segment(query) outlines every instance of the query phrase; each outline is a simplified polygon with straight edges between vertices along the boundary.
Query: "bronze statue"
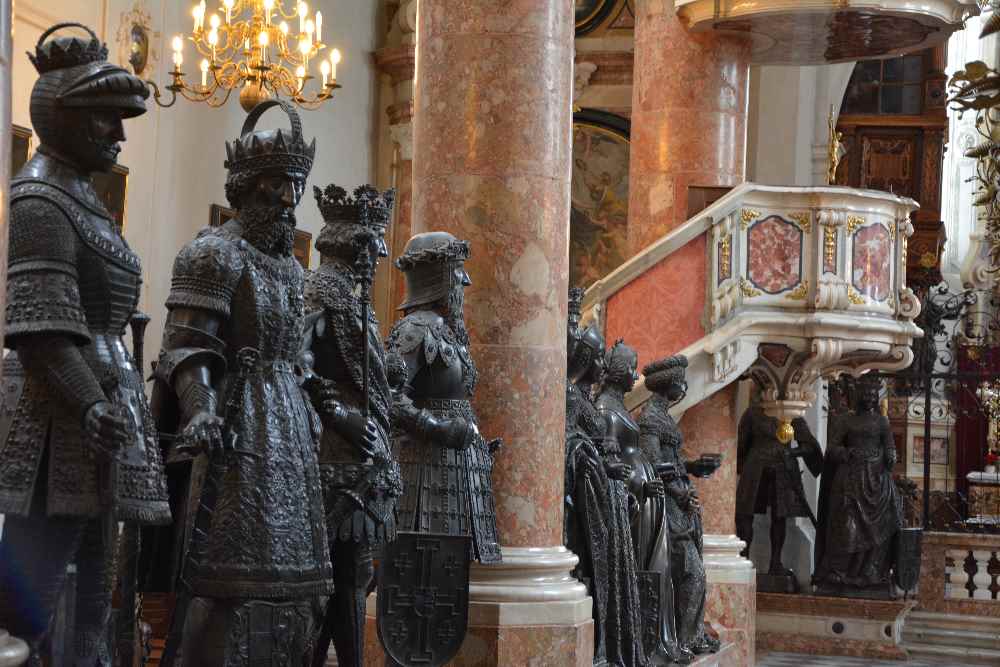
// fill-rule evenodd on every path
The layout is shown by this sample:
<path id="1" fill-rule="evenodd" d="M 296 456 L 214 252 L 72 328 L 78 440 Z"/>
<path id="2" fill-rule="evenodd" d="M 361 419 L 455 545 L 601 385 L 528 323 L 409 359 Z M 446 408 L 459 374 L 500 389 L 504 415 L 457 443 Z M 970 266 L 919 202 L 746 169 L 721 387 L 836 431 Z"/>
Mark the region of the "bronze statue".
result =
<path id="1" fill-rule="evenodd" d="M 882 381 L 876 376 L 865 375 L 858 383 L 858 392 L 854 414 L 843 416 L 833 424 L 831 440 L 827 450 L 820 491 L 818 524 L 815 557 L 816 567 L 813 578 L 818 593 L 866 597 L 892 595 L 890 575 L 896 556 L 894 550 L 895 538 L 903 527 L 902 501 L 892 475 L 896 454 L 888 418 L 879 413 L 879 396 Z"/>
<path id="2" fill-rule="evenodd" d="M 669 572 L 673 585 L 673 605 L 677 641 L 681 652 L 700 654 L 718 651 L 720 643 L 705 630 L 704 609 L 706 597 L 706 577 L 703 562 L 703 533 L 700 501 L 689 476 L 709 477 L 718 467 L 722 459 L 717 455 L 704 455 L 695 461 L 686 461 L 682 455 L 683 436 L 679 426 L 667 410 L 683 399 L 687 390 L 685 375 L 688 363 L 686 357 L 678 354 L 647 365 L 643 370 L 645 386 L 653 393 L 644 407 L 640 420 L 640 449 L 665 484 L 665 509 L 670 538 L 670 563 Z"/>
<path id="3" fill-rule="evenodd" d="M 32 665 L 41 665 L 39 651 L 66 581 L 66 565 L 75 561 L 78 573 L 73 664 L 110 666 L 105 633 L 111 609 L 112 564 L 119 522 L 161 524 L 171 521 L 163 465 L 141 373 L 121 339 L 139 304 L 142 275 L 139 258 L 129 247 L 93 188 L 91 173 L 111 171 L 125 137 L 122 120 L 143 114 L 148 91 L 141 80 L 107 61 L 107 49 L 88 27 L 64 22 L 43 32 L 30 58 L 40 75 L 33 88 L 29 113 L 40 143 L 36 153 L 13 180 L 10 195 L 9 268 L 7 287 L 3 410 L 0 422 L 0 513 L 7 515 L 0 547 L 0 625 L 30 643 Z M 90 37 L 49 37 L 59 29 L 81 27 Z"/>
<path id="4" fill-rule="evenodd" d="M 564 545 L 580 558 L 573 574 L 586 585 L 593 602 L 592 612 L 594 620 L 594 665 L 606 665 L 607 600 L 609 581 L 609 530 L 613 528 L 608 494 L 610 485 L 598 442 L 603 441 L 603 426 L 589 397 L 583 395 L 574 381 L 594 369 L 598 371 L 602 362 L 604 342 L 594 329 L 578 330 L 581 289 L 571 287 L 569 302 L 566 398 L 566 437 L 564 495 Z"/>
<path id="5" fill-rule="evenodd" d="M 469 244 L 445 232 L 428 232 L 412 237 L 395 264 L 406 276 L 406 298 L 399 308 L 405 315 L 391 329 L 387 345 L 407 363 L 406 395 L 412 402 L 410 410 L 399 416 L 397 446 L 403 481 L 403 495 L 398 507 L 400 530 L 470 536 L 473 559 L 486 564 L 500 561 L 492 483 L 493 454 L 500 441 L 486 442 L 480 434 L 471 401 L 479 375 L 468 348 L 469 339 L 464 320 L 464 290 L 471 282 L 463 266 L 469 255 Z"/>
<path id="6" fill-rule="evenodd" d="M 671 538 L 662 474 L 674 471 L 672 465 L 657 470 L 639 447 L 640 428 L 624 405 L 624 398 L 638 378 L 637 369 L 638 358 L 634 350 L 618 340 L 608 352 L 604 377 L 601 382 L 596 405 L 605 421 L 607 435 L 605 442 L 607 457 L 617 457 L 629 466 L 632 473 L 625 485 L 635 500 L 631 525 L 631 535 L 634 548 L 642 613 L 642 639 L 644 650 L 650 663 L 659 665 L 674 663 L 689 664 L 694 656 L 688 648 L 680 646 L 677 639 L 670 552 Z"/>
<path id="7" fill-rule="evenodd" d="M 249 113 L 240 137 L 228 145 L 226 196 L 238 215 L 221 227 L 207 228 L 181 250 L 175 261 L 162 351 L 155 371 L 161 432 L 177 434 L 170 451 L 172 459 L 195 456 L 193 480 L 201 482 L 187 503 L 190 512 L 180 530 L 191 538 L 180 574 L 180 590 L 163 660 L 164 664 L 201 665 L 245 664 L 287 655 L 284 664 L 302 664 L 310 660 L 324 598 L 333 588 L 317 453 L 321 424 L 300 386 L 297 370 L 303 336 L 303 270 L 292 254 L 295 215 L 315 154 L 315 142 L 306 144 L 298 115 L 287 102 L 266 101 Z M 278 105 L 291 120 L 291 130 L 254 131 L 261 114 Z"/>
<path id="8" fill-rule="evenodd" d="M 797 447 L 783 444 L 778 437 L 778 419 L 765 415 L 756 398 L 741 418 L 738 429 L 737 472 L 739 476 L 736 499 L 736 525 L 738 537 L 747 544 L 740 555 L 747 557 L 752 543 L 754 514 L 765 514 L 770 508 L 770 561 L 768 571 L 758 575 L 758 585 L 762 588 L 770 587 L 770 592 L 793 592 L 797 590 L 793 572 L 782 564 L 782 550 L 787 536 L 787 520 L 796 517 L 807 517 L 813 519 L 812 511 L 805 496 L 797 458 L 802 458 L 808 470 L 816 477 L 822 472 L 822 451 L 804 419 L 798 417 L 791 422 Z"/>
<path id="9" fill-rule="evenodd" d="M 312 358 L 311 373 L 305 384 L 324 422 L 319 461 L 326 511 L 327 528 L 336 589 L 328 604 L 312 665 L 324 666 L 332 638 L 340 665 L 359 667 L 363 664 L 366 596 L 373 581 L 373 555 L 396 535 L 395 506 L 401 491 L 400 471 L 392 456 L 390 442 L 390 417 L 393 399 L 387 379 L 385 353 L 367 297 L 378 260 L 388 255 L 384 236 L 392 212 L 393 190 L 382 194 L 370 186 L 360 186 L 350 198 L 344 189 L 331 185 L 324 190 L 313 189 L 325 223 L 315 245 L 322 258 L 320 267 L 305 277 L 306 309 L 315 312 L 307 316 L 304 346 Z"/>

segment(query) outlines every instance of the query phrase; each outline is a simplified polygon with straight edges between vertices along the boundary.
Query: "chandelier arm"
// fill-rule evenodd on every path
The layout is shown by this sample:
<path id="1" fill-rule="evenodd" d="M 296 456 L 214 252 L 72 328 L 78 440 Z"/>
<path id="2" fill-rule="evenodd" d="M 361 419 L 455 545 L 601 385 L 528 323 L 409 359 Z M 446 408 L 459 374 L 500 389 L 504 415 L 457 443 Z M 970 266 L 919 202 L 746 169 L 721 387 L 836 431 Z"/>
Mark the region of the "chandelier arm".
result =
<path id="1" fill-rule="evenodd" d="M 226 93 L 222 99 L 218 101 L 213 101 L 214 97 L 209 99 L 205 100 L 210 107 L 217 108 L 224 106 L 228 101 L 232 93 L 232 88 L 226 89 Z"/>
<path id="2" fill-rule="evenodd" d="M 177 95 L 176 90 L 170 89 L 171 94 L 170 101 L 167 103 L 162 102 L 161 99 L 162 95 L 159 86 L 152 80 L 146 80 L 145 82 L 148 87 L 151 88 L 154 102 L 162 108 L 168 108 L 174 105 L 177 100 Z"/>

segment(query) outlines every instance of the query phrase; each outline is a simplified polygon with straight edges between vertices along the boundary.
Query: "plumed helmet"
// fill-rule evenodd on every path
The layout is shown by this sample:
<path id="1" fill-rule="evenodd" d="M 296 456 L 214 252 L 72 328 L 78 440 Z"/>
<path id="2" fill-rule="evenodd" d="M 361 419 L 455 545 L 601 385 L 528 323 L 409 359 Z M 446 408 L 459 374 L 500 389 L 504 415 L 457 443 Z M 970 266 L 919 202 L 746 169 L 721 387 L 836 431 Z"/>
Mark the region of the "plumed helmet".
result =
<path id="1" fill-rule="evenodd" d="M 470 257 L 470 244 L 466 241 L 458 239 L 449 233 L 437 231 L 418 234 L 409 239 L 403 254 L 395 260 L 396 267 L 404 273 L 406 284 L 406 297 L 398 310 L 403 310 L 422 305 L 432 304 L 446 298 L 453 285 L 454 269 Z"/>
<path id="2" fill-rule="evenodd" d="M 59 145 L 59 131 L 77 131 L 78 128 L 68 127 L 59 113 L 68 108 L 111 108 L 119 110 L 125 119 L 146 113 L 145 101 L 149 95 L 148 88 L 142 80 L 120 67 L 107 62 L 108 50 L 91 29 L 79 23 L 68 22 L 54 25 L 42 33 L 36 45 L 34 54 L 28 52 L 28 57 L 40 75 L 33 87 L 30 105 L 31 122 L 42 144 Z M 46 41 L 56 31 L 71 27 L 82 28 L 90 37 L 59 37 Z"/>
<path id="3" fill-rule="evenodd" d="M 316 143 L 314 138 L 308 145 L 303 138 L 301 119 L 295 110 L 288 102 L 281 100 L 268 100 L 255 106 L 246 118 L 239 138 L 231 142 L 226 142 L 227 159 L 225 165 L 231 176 L 242 174 L 257 174 L 267 172 L 287 173 L 305 179 L 311 171 L 315 157 Z M 264 112 L 278 105 L 288 116 L 291 126 L 290 130 L 283 129 L 254 131 L 256 124 Z"/>

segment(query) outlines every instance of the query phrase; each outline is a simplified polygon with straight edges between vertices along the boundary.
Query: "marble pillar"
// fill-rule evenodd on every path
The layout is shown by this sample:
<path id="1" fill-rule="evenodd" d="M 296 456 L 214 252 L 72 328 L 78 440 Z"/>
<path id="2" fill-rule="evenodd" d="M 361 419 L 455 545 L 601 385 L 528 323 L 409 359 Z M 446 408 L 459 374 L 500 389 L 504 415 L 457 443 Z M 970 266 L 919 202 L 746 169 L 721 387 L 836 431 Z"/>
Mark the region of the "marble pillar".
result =
<path id="1" fill-rule="evenodd" d="M 0 134 L 0 155 L 9 156 L 11 149 L 11 134 L 9 130 L 11 123 L 11 27 L 12 11 L 11 0 L 0 0 L 0 127 L 5 128 Z M 0 160 L 0 255 L 3 259 L 0 263 L 0 311 L 2 313 L 6 295 L 6 278 L 9 204 L 10 170 L 11 165 L 9 159 Z M 16 667 L 24 663 L 28 657 L 28 648 L 24 642 L 9 635 L 7 631 L 0 627 L 0 667 Z M 2 337 L 5 320 L 0 317 L 0 340 Z M 3 515 L 0 513 L 0 540 L 3 534 Z"/>
<path id="2" fill-rule="evenodd" d="M 565 401 L 563 384 L 555 380 L 565 376 L 566 306 L 571 143 L 570 139 L 573 48 L 573 3 L 569 0 L 497 3 L 493 0 L 422 0 L 419 4 L 413 144 L 413 233 L 443 229 L 471 242 L 472 256 L 466 264 L 473 283 L 466 293 L 465 312 L 471 335 L 471 351 L 481 373 L 475 403 L 485 437 L 502 436 L 505 446 L 497 453 L 493 479 L 504 564 L 475 568 L 472 574 L 470 630 L 456 665 L 590 664 L 592 660 L 592 622 L 586 589 L 568 574 L 578 559 L 562 546 L 562 511 Z"/>
<path id="3" fill-rule="evenodd" d="M 688 191 L 689 186 L 732 187 L 744 181 L 745 170 L 750 43 L 709 33 L 690 35 L 676 15 L 673 0 L 636 0 L 634 75 L 632 103 L 628 239 L 630 252 L 634 255 L 687 219 Z"/>

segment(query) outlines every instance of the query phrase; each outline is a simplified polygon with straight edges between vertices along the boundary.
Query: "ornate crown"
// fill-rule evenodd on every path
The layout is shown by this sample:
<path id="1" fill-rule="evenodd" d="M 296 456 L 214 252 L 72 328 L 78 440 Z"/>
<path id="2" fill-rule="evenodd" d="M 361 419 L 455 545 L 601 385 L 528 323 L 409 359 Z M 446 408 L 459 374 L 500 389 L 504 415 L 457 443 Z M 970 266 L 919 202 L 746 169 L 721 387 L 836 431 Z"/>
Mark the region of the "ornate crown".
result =
<path id="1" fill-rule="evenodd" d="M 315 156 L 316 144 L 315 139 L 307 146 L 303 136 L 300 117 L 290 104 L 282 100 L 268 100 L 256 106 L 249 114 L 243 126 L 240 138 L 232 142 L 226 142 L 227 159 L 224 166 L 232 173 L 247 171 L 258 172 L 268 170 L 291 172 L 306 176 L 311 170 Z M 254 132 L 255 125 L 263 113 L 275 106 L 280 106 L 285 112 L 291 123 L 291 132 L 282 129 L 258 132 Z"/>
<path id="2" fill-rule="evenodd" d="M 36 44 L 34 55 L 28 52 L 29 59 L 41 75 L 51 71 L 93 63 L 107 62 L 108 47 L 101 42 L 90 28 L 79 23 L 66 22 L 54 25 L 43 33 Z M 73 37 L 63 37 L 44 42 L 50 35 L 60 29 L 69 27 L 79 27 L 91 35 L 89 40 Z"/>
<path id="3" fill-rule="evenodd" d="M 334 184 L 330 184 L 324 189 L 314 186 L 313 193 L 325 223 L 359 224 L 368 227 L 384 229 L 388 226 L 391 218 L 395 195 L 395 190 L 391 188 L 382 193 L 370 185 L 361 185 L 354 190 L 353 196 L 349 196 L 345 189 Z"/>
<path id="4" fill-rule="evenodd" d="M 585 292 L 584 288 L 576 287 L 570 287 L 568 294 L 568 312 L 570 319 L 574 319 L 579 320 L 582 312 L 582 304 Z"/>

